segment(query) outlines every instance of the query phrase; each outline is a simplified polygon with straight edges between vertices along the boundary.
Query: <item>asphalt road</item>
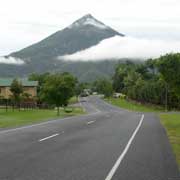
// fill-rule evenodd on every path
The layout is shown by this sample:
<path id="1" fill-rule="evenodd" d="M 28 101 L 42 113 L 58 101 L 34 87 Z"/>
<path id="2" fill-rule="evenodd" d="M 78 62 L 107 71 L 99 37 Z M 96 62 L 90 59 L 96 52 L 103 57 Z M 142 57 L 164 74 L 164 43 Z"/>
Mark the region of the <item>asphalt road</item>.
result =
<path id="1" fill-rule="evenodd" d="M 179 180 L 180 176 L 175 159 L 164 129 L 155 115 L 130 112 L 110 105 L 101 100 L 96 97 L 88 97 L 85 101 L 81 102 L 84 107 L 89 113 L 88 115 L 57 120 L 47 122 L 36 125 L 19 128 L 10 130 L 0 131 L 0 180 L 112 180 Z"/>

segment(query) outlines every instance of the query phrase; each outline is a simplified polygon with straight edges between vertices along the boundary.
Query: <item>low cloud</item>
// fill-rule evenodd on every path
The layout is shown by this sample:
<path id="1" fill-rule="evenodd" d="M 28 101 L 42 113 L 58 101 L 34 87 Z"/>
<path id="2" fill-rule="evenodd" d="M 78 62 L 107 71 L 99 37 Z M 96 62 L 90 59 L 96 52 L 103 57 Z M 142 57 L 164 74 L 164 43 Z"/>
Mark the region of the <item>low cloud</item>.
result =
<path id="1" fill-rule="evenodd" d="M 143 39 L 130 37 L 122 37 L 117 36 L 110 38 L 102 41 L 97 45 L 85 50 L 77 52 L 77 53 L 71 55 L 67 55 L 58 57 L 58 59 L 64 60 L 77 61 L 94 61 L 108 59 L 132 58 L 137 59 L 137 58 L 141 59 L 154 58 L 158 57 L 167 53 L 176 52 L 180 52 L 180 41 L 166 40 L 165 40 Z"/>
<path id="2" fill-rule="evenodd" d="M 23 65 L 25 62 L 22 60 L 18 58 L 16 58 L 9 56 L 11 57 L 0 57 L 0 64 L 6 64 L 19 65 Z"/>

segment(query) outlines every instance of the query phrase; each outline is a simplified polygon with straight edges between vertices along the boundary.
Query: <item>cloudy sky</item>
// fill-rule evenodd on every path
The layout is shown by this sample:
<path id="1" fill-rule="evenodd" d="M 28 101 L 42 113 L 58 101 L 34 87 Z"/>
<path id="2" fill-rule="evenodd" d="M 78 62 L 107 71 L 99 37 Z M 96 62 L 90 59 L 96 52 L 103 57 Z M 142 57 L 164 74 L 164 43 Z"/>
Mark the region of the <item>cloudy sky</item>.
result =
<path id="1" fill-rule="evenodd" d="M 22 0 L 0 0 L 0 21 L 1 25 L 0 32 L 0 56 L 5 55 L 11 52 L 16 51 L 38 41 L 55 32 L 69 25 L 75 20 L 90 12 L 93 16 L 122 33 L 135 38 L 142 38 L 164 42 L 162 41 L 180 41 L 180 0 L 101 0 L 74 0 L 32 0 L 28 1 Z"/>

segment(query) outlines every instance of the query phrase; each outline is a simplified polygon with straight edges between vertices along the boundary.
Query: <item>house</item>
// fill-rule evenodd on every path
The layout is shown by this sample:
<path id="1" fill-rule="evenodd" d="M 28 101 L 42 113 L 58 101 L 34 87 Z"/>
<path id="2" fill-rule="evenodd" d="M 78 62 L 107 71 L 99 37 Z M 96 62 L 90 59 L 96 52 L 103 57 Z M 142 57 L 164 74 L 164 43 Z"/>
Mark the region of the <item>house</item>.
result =
<path id="1" fill-rule="evenodd" d="M 38 82 L 36 81 L 30 81 L 27 79 L 18 79 L 19 83 L 20 81 L 23 87 L 23 93 L 29 94 L 32 97 L 36 97 L 37 95 L 37 90 Z M 13 78 L 7 78 L 1 79 L 0 77 L 0 97 L 3 99 L 8 99 L 10 98 L 12 94 L 10 90 L 12 82 L 13 82 Z"/>

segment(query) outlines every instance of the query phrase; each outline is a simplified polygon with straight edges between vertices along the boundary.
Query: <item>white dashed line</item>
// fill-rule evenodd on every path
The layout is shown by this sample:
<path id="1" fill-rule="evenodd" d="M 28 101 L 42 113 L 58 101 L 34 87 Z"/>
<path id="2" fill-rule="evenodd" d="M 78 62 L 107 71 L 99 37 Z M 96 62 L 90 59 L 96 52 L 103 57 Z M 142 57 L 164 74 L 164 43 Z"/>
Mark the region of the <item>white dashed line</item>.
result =
<path id="1" fill-rule="evenodd" d="M 96 121 L 91 121 L 87 122 L 87 125 L 89 125 L 95 122 Z"/>
<path id="2" fill-rule="evenodd" d="M 52 135 L 39 140 L 39 142 L 41 142 L 54 137 L 60 135 L 58 134 L 59 133 L 55 134 Z"/>

